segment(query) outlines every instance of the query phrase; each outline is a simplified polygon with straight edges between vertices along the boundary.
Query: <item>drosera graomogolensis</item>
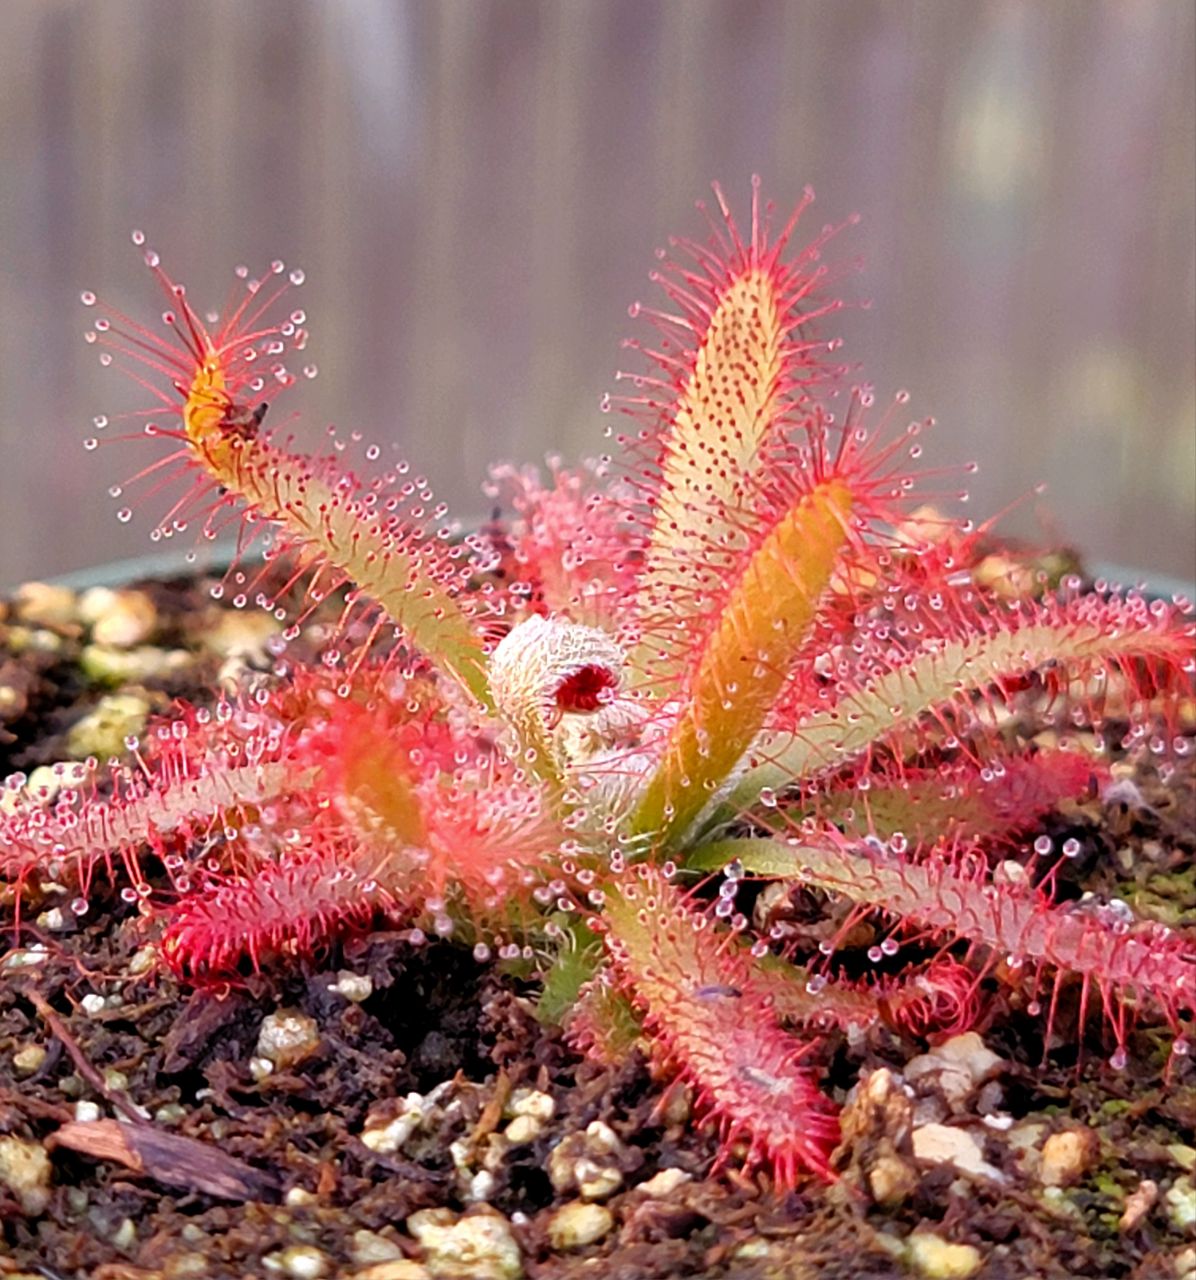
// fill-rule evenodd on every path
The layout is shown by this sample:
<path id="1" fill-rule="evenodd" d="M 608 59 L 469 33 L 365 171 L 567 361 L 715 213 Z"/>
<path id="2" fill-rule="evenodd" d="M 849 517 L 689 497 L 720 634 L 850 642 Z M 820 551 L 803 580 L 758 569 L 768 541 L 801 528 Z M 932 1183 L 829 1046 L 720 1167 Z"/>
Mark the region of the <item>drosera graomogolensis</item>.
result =
<path id="1" fill-rule="evenodd" d="M 923 504 L 943 497 L 920 481 L 925 419 L 903 424 L 904 393 L 882 408 L 837 360 L 824 256 L 837 227 L 794 249 L 810 193 L 778 231 L 756 183 L 743 229 L 717 187 L 708 240 L 676 242 L 653 274 L 668 299 L 660 309 L 634 306 L 655 337 L 629 343 L 640 362 L 603 406 L 628 415 L 611 454 L 576 470 L 494 469 L 495 522 L 463 538 L 404 466 L 363 478 L 339 452 L 302 456 L 268 424 L 265 401 L 294 380 L 287 353 L 306 346 L 306 322 L 281 263 L 209 325 L 150 253 L 146 258 L 170 306 L 159 329 L 99 306 L 89 336 L 155 396 L 147 418 L 175 449 L 141 476 L 183 480 L 166 523 L 271 535 L 266 567 L 252 570 L 243 550 L 237 603 L 282 611 L 286 587 L 306 591 L 286 635 L 294 640 L 315 604 L 340 591 L 345 605 L 324 661 L 306 666 L 283 654 L 269 684 L 183 709 L 153 725 L 127 760 L 90 768 L 50 806 L 17 796 L 0 819 L 0 873 L 21 892 L 44 878 L 73 880 L 81 913 L 97 873 L 114 875 L 157 933 L 162 960 L 190 983 L 219 982 L 321 954 L 346 934 L 401 920 L 412 938 L 444 936 L 543 978 L 541 1010 L 595 1055 L 637 1042 L 686 1083 L 724 1138 L 722 1163 L 741 1160 L 789 1186 L 802 1176 L 834 1177 L 838 1108 L 821 1086 L 823 1030 L 879 1023 L 922 1037 L 968 1029 L 998 982 L 1022 992 L 1050 1026 L 1064 989 L 1103 1007 L 1114 1063 L 1124 1062 L 1134 1018 L 1170 1023 L 1174 1055 L 1187 1053 L 1196 996 L 1192 938 L 1105 902 L 1065 902 L 1057 891 L 1060 856 L 1040 822 L 1058 804 L 1105 788 L 1112 749 L 1152 750 L 1160 764 L 1189 749 L 1177 719 L 1194 674 L 1191 606 L 1066 581 L 1016 591 L 980 572 L 984 531 Z M 764 909 L 798 892 L 832 918 L 817 944 Z M 1007 720 L 1024 705 L 1058 738 L 1050 745 L 1008 732 Z"/>

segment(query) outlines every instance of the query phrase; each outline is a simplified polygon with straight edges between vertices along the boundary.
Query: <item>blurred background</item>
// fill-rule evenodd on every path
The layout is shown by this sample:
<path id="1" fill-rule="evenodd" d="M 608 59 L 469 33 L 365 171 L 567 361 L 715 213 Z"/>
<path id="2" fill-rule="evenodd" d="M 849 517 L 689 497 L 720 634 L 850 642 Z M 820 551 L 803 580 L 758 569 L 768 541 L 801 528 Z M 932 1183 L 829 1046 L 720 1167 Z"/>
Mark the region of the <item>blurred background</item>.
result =
<path id="1" fill-rule="evenodd" d="M 668 234 L 704 231 L 693 205 L 717 176 L 744 214 L 753 170 L 782 209 L 810 182 L 819 194 L 807 230 L 857 211 L 863 223 L 835 239 L 829 258 L 867 262 L 841 289 L 872 307 L 848 311 L 834 326 L 880 394 L 908 387 L 914 410 L 939 420 L 927 456 L 982 465 L 967 482 L 977 517 L 1049 485 L 1008 516 L 1008 532 L 1070 542 L 1093 557 L 1191 581 L 1196 566 L 1196 5 L 1182 0 L 375 0 L 3 0 L 0 24 L 0 586 L 140 552 L 161 505 L 150 500 L 123 526 L 105 489 L 153 459 L 153 442 L 82 449 L 93 417 L 145 402 L 82 341 L 81 289 L 148 320 L 161 306 L 128 233 L 140 226 L 200 307 L 221 306 L 240 261 L 261 270 L 275 256 L 302 267 L 319 377 L 288 392 L 270 420 L 296 410 L 315 440 L 329 421 L 399 447 L 464 519 L 485 513 L 478 488 L 490 459 L 576 458 L 603 448 L 599 398 L 618 366 L 629 301 L 653 296 L 646 275 Z"/>

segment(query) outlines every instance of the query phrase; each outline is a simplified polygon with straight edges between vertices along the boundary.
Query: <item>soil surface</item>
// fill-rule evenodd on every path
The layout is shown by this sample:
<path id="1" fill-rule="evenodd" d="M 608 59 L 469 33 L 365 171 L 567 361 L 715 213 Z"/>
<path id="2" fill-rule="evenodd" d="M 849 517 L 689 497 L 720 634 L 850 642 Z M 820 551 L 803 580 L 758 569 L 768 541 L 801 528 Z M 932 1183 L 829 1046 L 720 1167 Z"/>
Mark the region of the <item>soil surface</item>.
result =
<path id="1" fill-rule="evenodd" d="M 840 1181 L 780 1194 L 728 1167 L 711 1177 L 718 1141 L 691 1120 L 690 1097 L 655 1081 L 638 1056 L 612 1071 L 587 1062 L 533 1016 L 533 986 L 462 949 L 385 932 L 346 942 L 323 966 L 255 977 L 237 989 L 188 991 L 152 963 L 151 932 L 135 906 L 97 884 L 86 916 L 71 914 L 69 886 L 23 906 L 19 928 L 5 905 L 0 958 L 0 1275 L 131 1280 L 292 1276 L 404 1280 L 438 1277 L 646 1280 L 692 1277 L 865 1279 L 898 1276 L 1016 1278 L 1196 1276 L 1196 1068 L 1170 1055 L 1171 1033 L 1146 1027 L 1131 1035 L 1127 1067 L 1111 1066 L 1112 1041 L 1096 1017 L 1081 1030 L 1065 998 L 1044 1061 L 1043 1020 L 993 981 L 977 1035 L 934 1048 L 880 1029 L 857 1041 L 827 1037 L 828 1088 L 847 1103 Z M 95 710 L 165 712 L 172 700 L 271 661 L 256 622 L 213 605 L 205 582 L 142 583 L 151 620 L 131 644 L 95 647 L 97 600 L 35 590 L 0 608 L 0 776 L 87 755 L 77 726 L 111 729 Z M 1045 830 L 1084 847 L 1067 869 L 1069 896 L 1089 890 L 1196 933 L 1196 752 L 1186 753 L 1165 785 L 1151 764 L 1120 764 L 1121 790 L 1051 815 Z"/>

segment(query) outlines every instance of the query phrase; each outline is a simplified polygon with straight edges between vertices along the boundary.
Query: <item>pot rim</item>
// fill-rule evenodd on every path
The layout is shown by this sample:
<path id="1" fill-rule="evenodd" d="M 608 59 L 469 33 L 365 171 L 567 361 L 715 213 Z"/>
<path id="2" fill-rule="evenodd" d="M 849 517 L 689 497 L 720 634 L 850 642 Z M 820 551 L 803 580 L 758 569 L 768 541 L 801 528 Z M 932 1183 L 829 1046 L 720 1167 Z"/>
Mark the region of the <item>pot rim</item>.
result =
<path id="1" fill-rule="evenodd" d="M 156 551 L 104 563 L 44 579 L 49 584 L 82 591 L 95 586 L 120 586 L 147 579 L 179 577 L 199 573 L 217 573 L 228 566 L 235 554 L 236 544 L 231 540 L 220 540 L 200 548 L 190 547 Z M 1196 602 L 1196 585 L 1174 576 L 1154 573 L 1098 560 L 1088 566 L 1091 579 L 1135 587 L 1153 598 L 1185 597 L 1189 602 Z M 10 594 L 15 587 L 6 588 L 5 594 Z"/>

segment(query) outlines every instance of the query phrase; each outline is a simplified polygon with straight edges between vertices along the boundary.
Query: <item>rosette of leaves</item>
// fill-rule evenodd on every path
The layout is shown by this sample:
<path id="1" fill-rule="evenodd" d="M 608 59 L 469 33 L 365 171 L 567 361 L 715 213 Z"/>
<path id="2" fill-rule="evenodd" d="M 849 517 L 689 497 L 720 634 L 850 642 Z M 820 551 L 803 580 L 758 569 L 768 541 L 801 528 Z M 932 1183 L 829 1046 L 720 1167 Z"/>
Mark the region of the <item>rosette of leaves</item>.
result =
<path id="1" fill-rule="evenodd" d="M 1064 983 L 1102 1001 L 1123 1054 L 1130 1013 L 1158 1016 L 1175 1026 L 1179 1053 L 1196 1003 L 1192 941 L 1106 903 L 1077 910 L 1055 901 L 1051 853 L 1032 841 L 1036 822 L 1060 801 L 1104 785 L 1104 752 L 1028 745 L 1005 724 L 1023 703 L 1060 725 L 1158 724 L 1165 749 L 1184 749 L 1174 716 L 1193 679 L 1193 630 L 1187 607 L 1067 582 L 1029 595 L 978 571 L 988 530 L 924 510 L 919 468 L 925 422 L 902 423 L 904 394 L 878 413 L 869 389 L 849 386 L 820 327 L 836 309 L 821 256 L 835 228 L 789 251 L 807 196 L 778 230 L 754 187 L 749 227 L 741 232 L 719 192 L 707 242 L 678 241 L 654 275 L 668 302 L 634 309 L 653 329 L 618 407 L 632 417 L 613 454 L 578 471 L 496 470 L 490 490 L 510 517 L 462 541 L 404 466 L 362 479 L 339 452 L 304 457 L 264 426 L 265 397 L 290 382 L 286 351 L 306 344 L 302 312 L 272 319 L 287 282 L 257 282 L 226 321 L 211 331 L 151 257 L 171 304 L 165 334 L 105 311 L 93 333 L 153 388 L 175 451 L 148 471 L 177 468 L 191 483 L 165 522 L 271 534 L 267 567 L 233 566 L 238 598 L 279 610 L 278 558 L 308 595 L 288 635 L 333 591 L 344 592 L 344 614 L 323 674 L 287 666 L 271 691 L 222 705 L 215 716 L 188 709 L 153 733 L 136 766 L 65 791 L 53 808 L 18 800 L 3 817 L 0 868 L 15 885 L 71 874 L 85 890 L 97 865 L 123 866 L 150 915 L 162 917 L 164 956 L 197 982 L 291 954 L 310 956 L 343 932 L 397 917 L 510 959 L 537 959 L 546 987 L 541 1009 L 598 1056 L 638 1042 L 688 1083 L 733 1155 L 766 1168 L 782 1183 L 831 1172 L 837 1109 L 820 1087 L 815 1032 L 830 1025 L 866 1026 L 880 1018 L 920 1036 L 969 1026 L 988 973 L 1055 1001 Z M 766 907 L 797 893 L 828 895 L 838 911 L 816 947 L 772 923 Z M 879 977 L 845 982 L 834 963 L 863 927 Z M 175 892 L 156 895 L 142 866 L 148 853 L 167 869 Z"/>

